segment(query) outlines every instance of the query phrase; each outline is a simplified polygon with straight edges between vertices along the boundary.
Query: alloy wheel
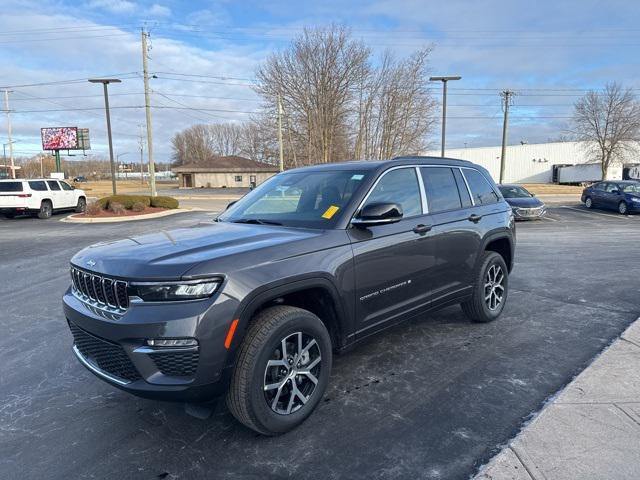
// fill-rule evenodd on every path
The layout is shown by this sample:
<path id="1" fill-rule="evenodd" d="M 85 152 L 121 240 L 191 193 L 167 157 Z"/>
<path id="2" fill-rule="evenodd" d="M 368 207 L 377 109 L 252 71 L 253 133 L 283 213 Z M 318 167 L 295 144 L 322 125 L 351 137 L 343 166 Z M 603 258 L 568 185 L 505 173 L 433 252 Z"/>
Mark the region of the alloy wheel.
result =
<path id="1" fill-rule="evenodd" d="M 620 214 L 624 214 L 623 215 L 627 213 L 627 204 L 624 202 L 620 202 L 619 207 L 618 209 Z"/>
<path id="2" fill-rule="evenodd" d="M 485 301 L 488 308 L 492 311 L 497 310 L 501 305 L 503 301 L 505 291 L 504 284 L 505 275 L 500 265 L 494 264 L 488 268 L 486 275 L 484 287 Z"/>
<path id="3" fill-rule="evenodd" d="M 304 406 L 315 392 L 322 363 L 322 359 L 319 344 L 312 336 L 302 332 L 295 332 L 282 339 L 279 345 L 273 351 L 265 369 L 263 387 L 265 400 L 271 409 L 278 414 L 287 415 L 292 414 Z"/>

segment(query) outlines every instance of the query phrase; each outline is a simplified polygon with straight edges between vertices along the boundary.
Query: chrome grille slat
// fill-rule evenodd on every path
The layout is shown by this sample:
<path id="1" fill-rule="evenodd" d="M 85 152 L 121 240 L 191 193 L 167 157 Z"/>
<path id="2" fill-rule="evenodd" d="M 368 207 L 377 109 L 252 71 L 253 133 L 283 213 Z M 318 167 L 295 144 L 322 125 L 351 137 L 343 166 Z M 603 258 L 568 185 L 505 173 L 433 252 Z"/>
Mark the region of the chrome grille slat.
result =
<path id="1" fill-rule="evenodd" d="M 72 266 L 70 271 L 72 283 L 72 292 L 82 301 L 98 309 L 107 311 L 111 313 L 123 313 L 129 308 L 128 293 L 128 283 L 121 280 L 117 280 L 97 274 L 87 272 Z"/>

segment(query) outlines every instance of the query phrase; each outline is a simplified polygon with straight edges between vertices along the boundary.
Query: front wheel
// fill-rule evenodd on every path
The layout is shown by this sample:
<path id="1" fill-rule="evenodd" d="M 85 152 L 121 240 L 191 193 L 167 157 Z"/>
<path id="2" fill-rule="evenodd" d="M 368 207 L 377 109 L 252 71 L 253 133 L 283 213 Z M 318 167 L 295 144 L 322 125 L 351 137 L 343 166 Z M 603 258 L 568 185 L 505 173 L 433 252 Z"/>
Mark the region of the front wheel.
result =
<path id="1" fill-rule="evenodd" d="M 586 208 L 590 209 L 593 208 L 593 202 L 591 198 L 589 197 L 588 196 L 585 200 L 585 204 Z"/>
<path id="2" fill-rule="evenodd" d="M 462 309 L 466 316 L 473 321 L 478 322 L 489 322 L 494 320 L 499 317 L 503 310 L 507 299 L 508 289 L 508 272 L 506 264 L 502 256 L 495 252 L 486 250 L 480 260 L 480 267 L 476 275 L 472 297 L 471 299 L 461 304 Z"/>
<path id="3" fill-rule="evenodd" d="M 86 205 L 86 200 L 84 197 L 80 197 L 78 200 L 77 204 L 76 209 L 75 208 L 76 213 L 81 213 L 85 212 L 87 204 Z"/>
<path id="4" fill-rule="evenodd" d="M 623 215 L 626 215 L 628 212 L 628 206 L 626 202 L 625 201 L 621 201 L 618 205 L 618 212 Z"/>
<path id="5" fill-rule="evenodd" d="M 289 306 L 275 306 L 262 311 L 252 320 L 240 349 L 227 396 L 227 404 L 234 417 L 248 427 L 264 435 L 278 435 L 293 429 L 305 420 L 317 406 L 326 390 L 332 362 L 331 340 L 328 331 L 320 319 L 309 311 Z"/>

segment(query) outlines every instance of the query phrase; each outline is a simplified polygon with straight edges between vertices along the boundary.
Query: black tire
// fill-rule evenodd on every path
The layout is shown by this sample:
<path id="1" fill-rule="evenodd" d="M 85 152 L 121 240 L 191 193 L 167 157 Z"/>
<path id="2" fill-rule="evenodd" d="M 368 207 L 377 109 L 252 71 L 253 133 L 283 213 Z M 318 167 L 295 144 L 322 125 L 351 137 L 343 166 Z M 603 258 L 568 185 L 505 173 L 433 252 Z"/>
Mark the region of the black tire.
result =
<path id="1" fill-rule="evenodd" d="M 7 219 L 11 219 L 15 218 L 15 214 L 13 213 L 5 213 L 4 215 Z"/>
<path id="2" fill-rule="evenodd" d="M 627 215 L 628 213 L 628 206 L 626 202 L 625 201 L 621 201 L 618 205 L 618 212 L 622 215 Z"/>
<path id="3" fill-rule="evenodd" d="M 281 434 L 291 430 L 304 421 L 312 412 L 321 400 L 327 386 L 332 362 L 332 351 L 329 333 L 320 319 L 309 311 L 289 306 L 275 306 L 261 311 L 251 322 L 245 337 L 240 347 L 226 400 L 228 407 L 235 418 L 246 426 L 261 434 L 271 436 Z M 277 368 L 276 373 L 280 374 L 284 367 L 266 367 L 269 361 L 279 362 L 272 357 L 278 352 L 283 341 L 299 333 L 316 341 L 315 346 L 309 348 L 310 340 L 303 347 L 302 352 L 307 348 L 312 349 L 320 355 L 319 368 L 313 367 L 312 371 L 317 374 L 317 382 L 314 387 L 306 375 L 300 381 L 297 376 L 290 380 L 286 372 L 278 382 L 283 386 L 276 389 L 276 408 L 282 391 L 291 390 L 290 397 L 301 403 L 294 412 L 289 406 L 291 413 L 277 413 L 267 399 L 268 392 L 273 391 L 267 389 L 267 374 L 273 371 L 268 369 Z M 295 382 L 305 382 L 302 387 L 312 386 L 310 393 L 303 405 L 290 387 Z M 307 362 L 311 365 L 310 356 L 307 352 Z M 298 367 L 291 366 L 291 373 L 295 374 L 293 369 Z M 285 343 L 284 350 L 291 344 Z"/>
<path id="4" fill-rule="evenodd" d="M 77 205 L 75 211 L 77 213 L 81 213 L 85 212 L 87 204 L 86 203 L 86 199 L 83 197 L 79 197 Z"/>
<path id="5" fill-rule="evenodd" d="M 589 209 L 592 209 L 594 205 L 593 204 L 593 199 L 592 201 L 591 197 L 586 197 L 585 200 L 585 207 Z"/>
<path id="6" fill-rule="evenodd" d="M 492 251 L 485 251 L 480 260 L 480 265 L 476 274 L 473 292 L 471 299 L 461 304 L 462 309 L 465 315 L 472 321 L 485 323 L 490 322 L 498 318 L 502 312 L 508 296 L 508 271 L 506 263 L 501 255 Z M 493 266 L 495 271 L 499 269 L 503 275 L 502 284 L 502 297 L 499 303 L 496 304 L 496 308 L 491 308 L 489 303 L 493 304 L 495 298 L 490 295 L 489 301 L 486 298 L 488 276 Z M 497 287 L 489 287 L 491 291 L 499 292 Z"/>
<path id="7" fill-rule="evenodd" d="M 40 219 L 47 219 L 51 217 L 53 212 L 52 203 L 48 200 L 43 200 L 40 207 L 39 211 L 37 213 L 37 217 Z"/>

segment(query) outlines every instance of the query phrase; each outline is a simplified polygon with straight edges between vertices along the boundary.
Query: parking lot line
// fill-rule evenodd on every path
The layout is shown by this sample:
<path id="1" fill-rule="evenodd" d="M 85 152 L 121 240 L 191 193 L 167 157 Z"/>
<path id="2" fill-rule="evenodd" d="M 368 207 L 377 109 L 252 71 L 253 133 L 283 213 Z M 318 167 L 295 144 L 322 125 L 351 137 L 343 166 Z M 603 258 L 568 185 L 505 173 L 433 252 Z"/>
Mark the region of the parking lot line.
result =
<path id="1" fill-rule="evenodd" d="M 591 214 L 600 216 L 612 219 L 623 220 L 627 220 L 630 218 L 627 216 L 620 216 L 609 214 L 602 213 L 568 206 L 560 206 L 560 208 L 563 208 L 568 209 L 582 213 L 587 215 L 591 215 Z"/>

